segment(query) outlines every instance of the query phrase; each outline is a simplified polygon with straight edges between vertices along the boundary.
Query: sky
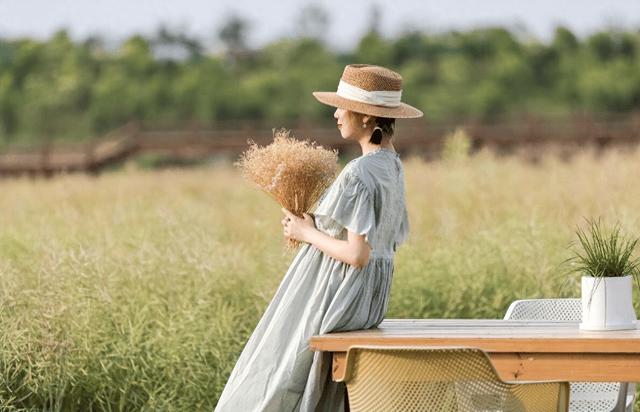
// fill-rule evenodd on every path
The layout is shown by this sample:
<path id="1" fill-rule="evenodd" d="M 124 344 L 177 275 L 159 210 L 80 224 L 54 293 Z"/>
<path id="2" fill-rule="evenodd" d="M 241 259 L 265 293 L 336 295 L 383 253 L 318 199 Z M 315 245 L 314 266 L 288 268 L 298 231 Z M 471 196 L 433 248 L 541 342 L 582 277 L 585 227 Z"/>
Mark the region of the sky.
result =
<path id="1" fill-rule="evenodd" d="M 336 49 L 348 50 L 354 46 L 369 24 L 372 6 L 377 5 L 382 14 L 379 30 L 385 36 L 392 37 L 413 28 L 431 32 L 491 25 L 500 25 L 520 32 L 525 31 L 544 41 L 549 39 L 557 25 L 565 25 L 581 37 L 602 28 L 639 29 L 640 25 L 640 0 L 537 0 L 533 1 L 515 0 L 397 0 L 377 1 L 353 0 L 190 0 L 0 0 L 0 36 L 46 38 L 59 29 L 66 28 L 73 38 L 80 39 L 96 34 L 115 41 L 121 40 L 134 33 L 151 34 L 161 25 L 185 32 L 203 41 L 208 48 L 215 49 L 221 45 L 215 39 L 222 24 L 233 14 L 241 16 L 251 24 L 249 38 L 251 46 L 258 47 L 279 38 L 299 34 L 298 22 L 301 8 L 314 4 L 326 9 L 329 19 L 325 40 Z"/>

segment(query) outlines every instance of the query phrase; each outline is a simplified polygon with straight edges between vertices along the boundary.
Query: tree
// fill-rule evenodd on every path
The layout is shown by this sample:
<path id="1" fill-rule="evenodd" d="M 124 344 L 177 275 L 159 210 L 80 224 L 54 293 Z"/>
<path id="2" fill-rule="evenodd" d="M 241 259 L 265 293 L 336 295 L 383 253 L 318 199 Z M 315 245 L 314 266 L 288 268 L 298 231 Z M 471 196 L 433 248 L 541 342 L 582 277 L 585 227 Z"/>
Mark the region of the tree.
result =
<path id="1" fill-rule="evenodd" d="M 203 55 L 203 48 L 201 44 L 197 39 L 193 38 L 182 32 L 170 30 L 167 26 L 161 25 L 151 42 L 156 57 L 171 60 L 183 60 L 187 59 L 196 60 L 201 59 Z"/>
<path id="2" fill-rule="evenodd" d="M 302 8 L 298 17 L 298 31 L 300 36 L 323 40 L 327 31 L 329 24 L 329 16 L 325 9 L 319 5 L 310 4 Z"/>
<path id="3" fill-rule="evenodd" d="M 556 28 L 552 44 L 553 48 L 562 53 L 572 53 L 576 51 L 579 46 L 579 42 L 573 33 L 567 28 L 563 26 L 560 26 Z"/>
<path id="4" fill-rule="evenodd" d="M 231 15 L 219 31 L 218 36 L 225 46 L 227 56 L 234 62 L 243 56 L 248 50 L 248 42 L 247 40 L 249 28 L 249 22 L 243 18 L 237 15 Z"/>
<path id="5" fill-rule="evenodd" d="M 380 31 L 379 29 L 381 24 L 382 18 L 381 9 L 377 3 L 372 4 L 369 12 L 369 16 L 367 28 L 367 34 L 375 34 L 380 35 Z"/>

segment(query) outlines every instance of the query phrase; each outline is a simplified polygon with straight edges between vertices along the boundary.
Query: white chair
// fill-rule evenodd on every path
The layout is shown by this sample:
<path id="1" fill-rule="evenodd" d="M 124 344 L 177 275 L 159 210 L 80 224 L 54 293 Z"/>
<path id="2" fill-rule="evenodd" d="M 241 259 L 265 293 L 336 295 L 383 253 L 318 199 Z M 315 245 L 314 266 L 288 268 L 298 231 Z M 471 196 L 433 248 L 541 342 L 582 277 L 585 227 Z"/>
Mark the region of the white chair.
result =
<path id="1" fill-rule="evenodd" d="M 632 412 L 635 395 L 635 383 L 627 383 L 609 382 L 603 383 L 571 382 L 569 412 L 595 411 L 614 412 Z M 511 303 L 503 319 L 520 320 L 550 320 L 581 321 L 582 313 L 581 299 L 566 298 L 564 299 L 532 299 L 518 300 Z"/>

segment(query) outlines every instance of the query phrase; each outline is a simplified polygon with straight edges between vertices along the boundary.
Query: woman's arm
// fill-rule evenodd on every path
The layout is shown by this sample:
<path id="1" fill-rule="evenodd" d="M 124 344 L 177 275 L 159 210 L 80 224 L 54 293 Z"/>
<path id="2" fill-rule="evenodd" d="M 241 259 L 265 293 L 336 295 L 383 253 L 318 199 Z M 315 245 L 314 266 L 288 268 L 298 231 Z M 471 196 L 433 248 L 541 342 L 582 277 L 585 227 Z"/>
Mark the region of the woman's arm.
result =
<path id="1" fill-rule="evenodd" d="M 315 227 L 314 220 L 310 215 L 305 213 L 303 218 L 297 217 L 286 209 L 282 209 L 286 216 L 283 220 L 284 232 L 285 237 L 309 243 L 329 256 L 358 268 L 364 267 L 368 262 L 371 248 L 365 240 L 365 236 L 352 232 L 348 230 L 348 235 L 347 240 L 342 240 L 336 239 L 322 232 Z"/>

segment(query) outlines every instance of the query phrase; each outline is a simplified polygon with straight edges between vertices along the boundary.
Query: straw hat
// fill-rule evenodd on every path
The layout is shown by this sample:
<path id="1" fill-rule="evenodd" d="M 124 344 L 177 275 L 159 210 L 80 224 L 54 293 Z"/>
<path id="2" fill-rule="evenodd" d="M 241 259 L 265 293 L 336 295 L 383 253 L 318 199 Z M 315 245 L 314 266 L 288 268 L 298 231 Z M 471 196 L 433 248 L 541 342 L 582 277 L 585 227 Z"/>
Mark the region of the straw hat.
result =
<path id="1" fill-rule="evenodd" d="M 379 117 L 398 118 L 415 118 L 423 116 L 423 112 L 401 101 L 402 85 L 402 77 L 398 73 L 384 67 L 364 64 L 352 64 L 345 67 L 336 92 L 313 92 L 314 97 L 322 103 L 332 106 Z"/>

